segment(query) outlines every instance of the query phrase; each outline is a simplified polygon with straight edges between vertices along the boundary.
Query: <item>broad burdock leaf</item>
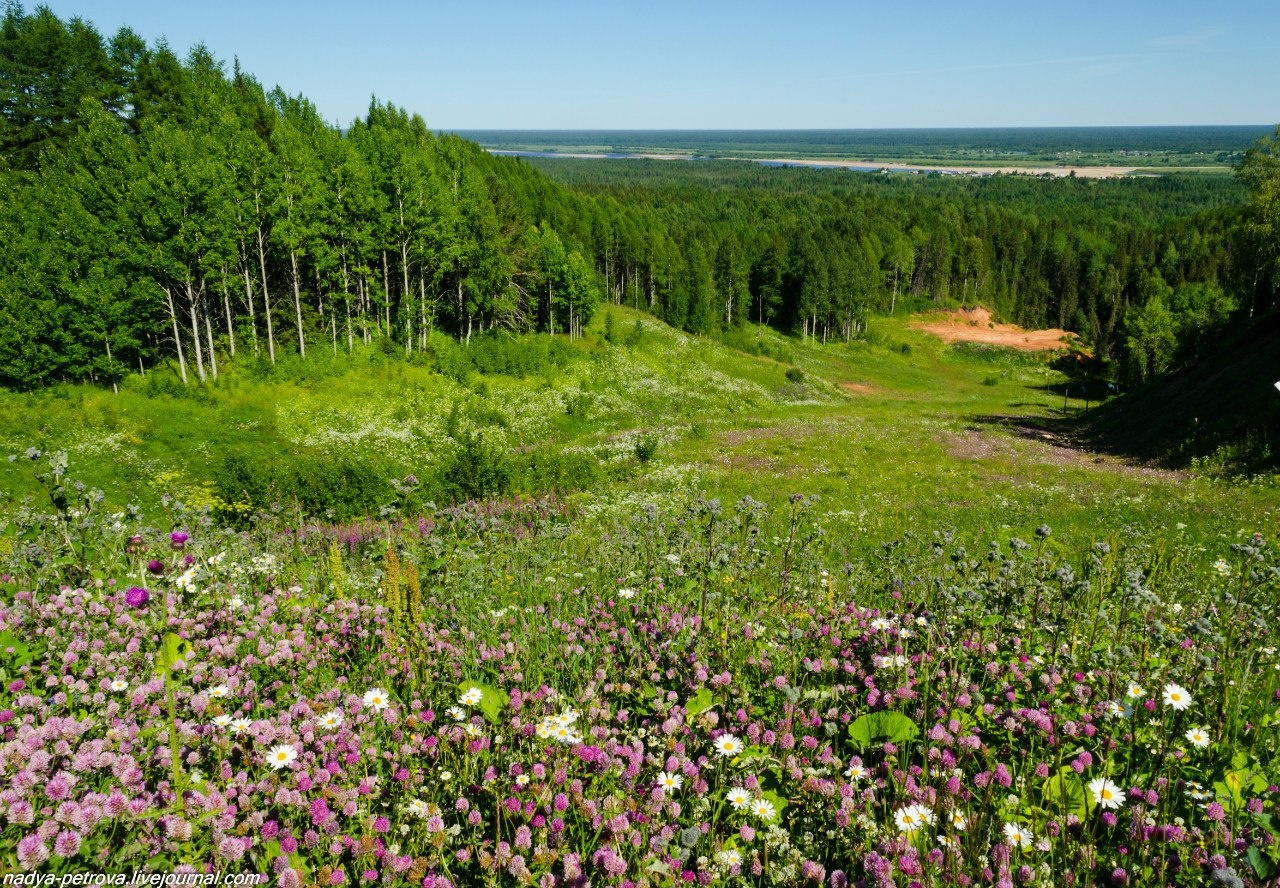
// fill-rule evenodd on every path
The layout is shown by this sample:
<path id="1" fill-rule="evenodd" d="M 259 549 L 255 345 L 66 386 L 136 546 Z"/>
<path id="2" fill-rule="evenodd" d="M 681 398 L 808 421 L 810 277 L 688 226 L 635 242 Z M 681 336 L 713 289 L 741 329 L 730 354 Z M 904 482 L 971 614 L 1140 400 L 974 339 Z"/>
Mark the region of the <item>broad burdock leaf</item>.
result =
<path id="1" fill-rule="evenodd" d="M 463 681 L 458 686 L 459 693 L 465 693 L 473 688 L 479 690 L 482 696 L 478 707 L 488 722 L 496 726 L 500 723 L 500 712 L 510 703 L 510 697 L 505 691 L 476 681 Z"/>
<path id="2" fill-rule="evenodd" d="M 686 709 L 689 718 L 691 719 L 701 714 L 714 706 L 714 700 L 709 688 L 703 687 L 687 702 Z"/>
<path id="3" fill-rule="evenodd" d="M 155 663 L 157 671 L 163 674 L 172 670 L 177 662 L 189 662 L 194 650 L 192 645 L 175 633 L 166 633 L 161 647 L 156 656 Z"/>
<path id="4" fill-rule="evenodd" d="M 878 712 L 865 714 L 849 725 L 849 738 L 863 750 L 876 741 L 884 741 L 899 745 L 918 736 L 919 729 L 915 722 L 905 715 L 895 712 Z"/>

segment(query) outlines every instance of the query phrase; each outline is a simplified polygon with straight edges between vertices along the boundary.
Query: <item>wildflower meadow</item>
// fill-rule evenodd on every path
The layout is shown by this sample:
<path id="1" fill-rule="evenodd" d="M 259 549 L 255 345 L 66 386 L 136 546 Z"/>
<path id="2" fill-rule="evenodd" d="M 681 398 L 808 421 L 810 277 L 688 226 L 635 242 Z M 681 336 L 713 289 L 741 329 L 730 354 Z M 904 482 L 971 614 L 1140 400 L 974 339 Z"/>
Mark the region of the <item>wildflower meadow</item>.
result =
<path id="1" fill-rule="evenodd" d="M 48 492 L 45 508 L 27 502 L 0 536 L 0 866 L 14 871 L 250 871 L 286 888 L 308 885 L 813 885 L 852 886 L 1265 885 L 1278 874 L 1280 663 L 1273 622 L 1280 570 L 1272 540 L 1247 534 L 1208 553 L 1179 551 L 1125 529 L 1086 545 L 1061 543 L 1047 524 L 995 542 L 917 530 L 877 544 L 834 531 L 822 500 L 801 495 L 770 502 L 690 497 L 681 504 L 587 515 L 555 497 L 493 500 L 344 526 L 291 523 L 268 513 L 234 529 L 167 497 L 156 511 L 106 509 L 102 493 L 71 480 L 64 456 L 24 455 Z"/>

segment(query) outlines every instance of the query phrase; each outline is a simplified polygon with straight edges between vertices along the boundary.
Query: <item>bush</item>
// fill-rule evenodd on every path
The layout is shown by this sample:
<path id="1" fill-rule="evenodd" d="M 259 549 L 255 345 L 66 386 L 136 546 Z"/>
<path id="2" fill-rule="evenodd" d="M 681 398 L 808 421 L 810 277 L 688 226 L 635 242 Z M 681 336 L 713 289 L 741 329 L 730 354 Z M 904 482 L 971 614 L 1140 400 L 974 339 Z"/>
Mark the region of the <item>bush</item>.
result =
<path id="1" fill-rule="evenodd" d="M 541 374 L 551 369 L 562 367 L 570 363 L 575 355 L 575 350 L 569 342 L 562 338 L 532 334 L 520 336 L 496 334 L 475 338 L 466 348 L 473 366 L 482 373 L 508 375 L 522 378 Z"/>
<path id="2" fill-rule="evenodd" d="M 483 499 L 508 493 L 512 488 L 512 465 L 506 454 L 498 447 L 487 441 L 482 430 L 459 436 L 456 446 L 439 467 L 437 484 L 443 499 L 449 502 L 460 502 Z"/>
<path id="3" fill-rule="evenodd" d="M 388 467 L 349 452 L 333 452 L 307 448 L 290 452 L 256 450 L 236 450 L 226 454 L 214 468 L 212 478 L 215 493 L 227 506 L 227 519 L 243 518 L 245 513 L 269 509 L 275 504 L 296 503 L 305 515 L 340 520 L 348 520 L 377 514 L 380 507 L 392 497 L 388 480 L 394 473 Z"/>
<path id="4" fill-rule="evenodd" d="M 466 349 L 448 335 L 433 331 L 428 340 L 428 349 L 434 361 L 436 371 L 442 375 L 465 384 L 473 367 L 471 358 Z"/>
<path id="5" fill-rule="evenodd" d="M 651 433 L 637 437 L 634 443 L 634 451 L 635 455 L 640 462 L 645 463 L 651 460 L 655 456 L 662 439 L 656 434 Z"/>
<path id="6" fill-rule="evenodd" d="M 603 480 L 600 464 L 589 452 L 565 452 L 548 449 L 538 449 L 520 453 L 512 458 L 515 487 L 521 491 L 536 494 L 552 491 L 562 491 L 591 488 Z"/>
<path id="7" fill-rule="evenodd" d="M 787 369 L 785 376 L 787 380 L 792 383 L 801 383 L 805 380 L 805 375 L 803 371 L 796 367 L 791 367 Z"/>
<path id="8" fill-rule="evenodd" d="M 633 348 L 639 346 L 643 341 L 645 334 L 644 328 L 641 320 L 637 318 L 633 328 L 627 337 L 625 344 L 629 347 Z"/>

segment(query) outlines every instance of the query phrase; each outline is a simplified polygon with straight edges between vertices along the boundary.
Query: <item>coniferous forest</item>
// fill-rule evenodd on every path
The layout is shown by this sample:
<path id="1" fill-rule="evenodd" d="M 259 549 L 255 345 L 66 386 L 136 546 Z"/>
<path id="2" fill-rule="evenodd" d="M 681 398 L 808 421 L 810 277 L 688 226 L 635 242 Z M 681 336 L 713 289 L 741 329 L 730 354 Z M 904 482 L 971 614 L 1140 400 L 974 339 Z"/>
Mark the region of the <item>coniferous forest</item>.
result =
<path id="1" fill-rule="evenodd" d="M 128 28 L 106 38 L 87 23 L 10 3 L 0 27 L 0 150 L 4 252 L 0 260 L 0 383 L 25 389 L 60 380 L 113 384 L 124 374 L 172 361 L 185 382 L 217 377 L 219 359 L 249 355 L 272 364 L 282 352 L 345 351 L 376 341 L 409 355 L 429 348 L 434 331 L 464 340 L 495 331 L 578 333 L 604 300 L 639 307 L 692 334 L 713 334 L 753 321 L 826 342 L 859 336 L 869 315 L 928 305 L 983 303 L 1025 326 L 1059 326 L 1077 332 L 1119 379 L 1140 382 L 1194 359 L 1233 316 L 1255 319 L 1274 310 L 1277 279 L 1275 141 L 1249 152 L 1237 178 L 1179 176 L 1110 181 L 1001 176 L 974 180 L 647 162 L 527 161 L 489 155 L 470 142 L 431 130 L 422 118 L 375 97 L 365 117 L 342 127 L 323 120 L 308 99 L 267 88 L 200 45 L 181 58 L 164 43 L 149 46 Z"/>

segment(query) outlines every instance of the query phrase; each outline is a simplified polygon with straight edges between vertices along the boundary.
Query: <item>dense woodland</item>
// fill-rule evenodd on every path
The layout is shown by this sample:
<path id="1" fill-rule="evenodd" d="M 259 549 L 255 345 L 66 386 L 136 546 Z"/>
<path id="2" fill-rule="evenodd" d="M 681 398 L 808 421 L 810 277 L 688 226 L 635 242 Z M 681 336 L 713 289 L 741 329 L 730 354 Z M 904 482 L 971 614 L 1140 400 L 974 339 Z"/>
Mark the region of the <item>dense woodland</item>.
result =
<path id="1" fill-rule="evenodd" d="M 107 39 L 83 21 L 9 3 L 0 26 L 0 300 L 0 383 L 23 389 L 61 380 L 117 381 L 124 373 L 172 364 L 187 383 L 217 378 L 219 361 L 250 356 L 269 365 L 286 355 L 373 345 L 413 357 L 442 333 L 463 340 L 500 331 L 578 335 L 604 300 L 642 307 L 692 333 L 709 335 L 755 321 L 830 343 L 860 335 L 870 314 L 931 305 L 986 303 L 1009 321 L 1072 328 L 1120 375 L 1141 381 L 1197 356 L 1223 324 L 1273 312 L 1280 279 L 1276 140 L 1249 151 L 1238 176 L 1082 181 L 1000 176 L 978 180 L 760 168 L 745 164 L 529 161 L 490 155 L 469 141 L 432 132 L 421 118 L 375 98 L 366 116 L 344 128 L 325 121 L 307 99 L 265 89 L 252 76 L 197 46 L 182 60 L 164 43 L 151 46 L 127 28 Z"/>

